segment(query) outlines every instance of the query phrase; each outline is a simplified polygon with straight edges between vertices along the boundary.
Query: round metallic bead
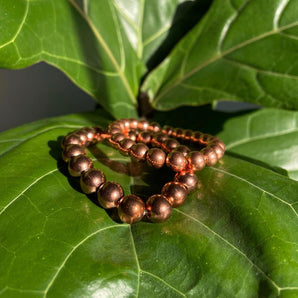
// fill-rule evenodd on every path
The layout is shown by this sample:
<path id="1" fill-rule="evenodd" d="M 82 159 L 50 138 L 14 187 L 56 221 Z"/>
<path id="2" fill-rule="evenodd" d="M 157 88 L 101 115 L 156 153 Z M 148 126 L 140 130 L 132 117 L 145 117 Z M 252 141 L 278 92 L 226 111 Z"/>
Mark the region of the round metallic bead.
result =
<path id="1" fill-rule="evenodd" d="M 145 120 L 140 120 L 138 123 L 138 129 L 141 130 L 148 130 L 149 126 L 149 122 Z"/>
<path id="2" fill-rule="evenodd" d="M 124 139 L 127 137 L 122 133 L 116 133 L 112 135 L 111 136 L 108 140 L 110 144 L 112 144 L 113 147 L 118 148 L 119 143 Z"/>
<path id="3" fill-rule="evenodd" d="M 181 152 L 186 157 L 187 155 L 190 151 L 189 147 L 188 147 L 184 145 L 180 145 L 178 146 L 173 150 Z"/>
<path id="4" fill-rule="evenodd" d="M 198 171 L 204 168 L 205 164 L 205 162 L 204 155 L 199 151 L 192 151 L 187 155 L 188 167 L 194 171 Z"/>
<path id="5" fill-rule="evenodd" d="M 121 140 L 118 147 L 121 153 L 123 153 L 125 155 L 129 155 L 129 151 L 132 146 L 136 144 L 135 142 L 128 138 L 124 138 L 126 139 Z"/>
<path id="6" fill-rule="evenodd" d="M 109 134 L 122 133 L 122 129 L 119 123 L 114 122 L 109 125 L 107 130 Z"/>
<path id="7" fill-rule="evenodd" d="M 181 144 L 175 139 L 171 138 L 167 138 L 164 142 L 163 144 L 166 150 L 167 149 L 169 151 L 171 151 L 179 146 Z"/>
<path id="8" fill-rule="evenodd" d="M 211 147 L 215 152 L 217 156 L 218 159 L 221 159 L 223 157 L 224 153 L 224 149 L 219 145 L 212 145 Z"/>
<path id="9" fill-rule="evenodd" d="M 202 149 L 202 151 L 201 151 L 204 155 L 205 162 L 207 166 L 211 166 L 215 165 L 218 159 L 215 151 L 210 147 L 205 147 L 207 148 Z"/>
<path id="10" fill-rule="evenodd" d="M 96 132 L 94 129 L 95 128 L 89 127 L 83 127 L 81 130 L 84 132 L 87 138 L 87 139 L 88 142 L 92 142 L 95 136 Z"/>
<path id="11" fill-rule="evenodd" d="M 204 134 L 198 131 L 197 132 L 193 132 L 191 137 L 191 141 L 195 143 L 201 143 L 201 138 Z"/>
<path id="12" fill-rule="evenodd" d="M 161 132 L 167 134 L 167 135 L 171 135 L 174 130 L 174 128 L 170 126 L 169 126 L 165 125 L 167 126 L 162 127 Z"/>
<path id="13" fill-rule="evenodd" d="M 152 136 L 150 132 L 148 131 L 142 131 L 142 133 L 141 131 L 137 137 L 137 142 L 141 142 L 147 144 L 151 142 Z"/>
<path id="14" fill-rule="evenodd" d="M 163 222 L 168 219 L 171 215 L 172 211 L 172 207 L 170 203 L 165 196 L 160 194 L 156 194 L 149 197 L 146 203 L 147 216 L 152 222 L 159 223 Z"/>
<path id="15" fill-rule="evenodd" d="M 192 172 L 190 171 L 186 171 L 188 172 L 177 173 L 174 178 L 174 181 L 182 183 L 186 188 L 188 192 L 190 192 L 192 191 L 196 188 L 198 180 L 197 176 Z"/>
<path id="16" fill-rule="evenodd" d="M 156 146 L 161 146 L 168 137 L 167 135 L 161 132 L 158 133 L 157 133 L 153 136 L 152 140 L 152 144 Z"/>
<path id="17" fill-rule="evenodd" d="M 177 207 L 181 206 L 184 202 L 187 196 L 187 190 L 185 186 L 182 183 L 178 182 L 170 182 L 166 184 L 165 184 L 161 191 L 162 195 L 164 195 L 173 207 Z"/>
<path id="18" fill-rule="evenodd" d="M 159 124 L 155 122 L 150 122 L 149 125 L 148 129 L 150 130 L 148 131 L 155 132 L 159 132 L 161 129 Z"/>
<path id="19" fill-rule="evenodd" d="M 76 144 L 72 144 L 74 145 L 69 145 L 65 147 L 62 153 L 62 157 L 65 162 L 67 162 L 69 161 L 71 157 L 81 155 L 86 153 L 84 147 Z"/>
<path id="20" fill-rule="evenodd" d="M 91 158 L 85 155 L 79 155 L 71 158 L 68 165 L 68 169 L 71 176 L 75 177 L 79 177 L 83 172 L 87 171 L 94 166 Z"/>
<path id="21" fill-rule="evenodd" d="M 90 168 L 92 169 L 90 169 L 82 174 L 80 180 L 80 184 L 81 188 L 84 193 L 89 194 L 95 192 L 96 192 L 97 188 L 101 186 L 106 180 L 104 173 L 98 169 Z"/>
<path id="22" fill-rule="evenodd" d="M 121 127 L 125 130 L 129 130 L 130 128 L 131 121 L 128 119 L 123 119 L 119 121 L 121 122 L 120 123 Z"/>
<path id="23" fill-rule="evenodd" d="M 184 130 L 181 128 L 175 128 L 172 133 L 171 136 L 174 137 L 179 138 L 179 139 L 183 138 L 183 134 Z"/>
<path id="24" fill-rule="evenodd" d="M 141 143 L 136 143 L 130 148 L 130 152 L 129 153 L 133 160 L 139 161 L 144 160 L 146 159 L 146 155 L 149 149 L 145 144 Z"/>
<path id="25" fill-rule="evenodd" d="M 70 145 L 74 145 L 74 144 L 78 145 L 82 145 L 84 143 L 81 140 L 80 136 L 74 133 L 69 133 L 71 134 L 66 135 L 63 139 L 61 143 L 61 147 L 64 148 Z"/>
<path id="26" fill-rule="evenodd" d="M 83 145 L 88 145 L 88 141 L 87 132 L 82 129 L 75 131 L 74 133 L 78 135 L 79 136 L 81 141 Z"/>
<path id="27" fill-rule="evenodd" d="M 132 130 L 128 132 L 128 136 L 131 140 L 136 141 L 137 139 L 138 134 L 137 133 L 135 130 Z"/>
<path id="28" fill-rule="evenodd" d="M 224 152 L 225 150 L 225 145 L 220 139 L 216 138 L 217 140 L 214 141 L 213 140 L 212 145 L 216 145 L 220 146 L 223 150 Z"/>
<path id="29" fill-rule="evenodd" d="M 192 137 L 192 130 L 184 130 L 183 135 L 183 139 L 187 141 L 190 141 Z"/>
<path id="30" fill-rule="evenodd" d="M 99 203 L 103 208 L 108 209 L 113 208 L 118 206 L 124 194 L 123 189 L 120 184 L 119 184 L 115 182 L 110 182 L 110 181 L 105 183 L 98 189 L 97 194 L 97 198 Z"/>
<path id="31" fill-rule="evenodd" d="M 138 120 L 136 119 L 130 119 L 130 128 L 133 129 L 137 129 L 138 127 Z"/>
<path id="32" fill-rule="evenodd" d="M 122 222 L 130 224 L 140 221 L 143 217 L 145 212 L 145 205 L 143 201 L 138 196 L 134 195 L 128 195 L 123 197 L 123 199 L 119 205 L 118 210 L 118 214 Z"/>
<path id="33" fill-rule="evenodd" d="M 148 150 L 147 157 L 146 156 L 147 162 L 148 164 L 155 168 L 160 168 L 165 164 L 166 158 L 166 154 L 162 149 L 156 148 L 152 148 Z"/>
<path id="34" fill-rule="evenodd" d="M 183 170 L 187 167 L 187 160 L 183 154 L 184 153 L 182 153 L 178 151 L 172 151 L 167 155 L 166 162 L 167 166 L 171 168 L 173 171 L 178 172 L 179 172 Z"/>

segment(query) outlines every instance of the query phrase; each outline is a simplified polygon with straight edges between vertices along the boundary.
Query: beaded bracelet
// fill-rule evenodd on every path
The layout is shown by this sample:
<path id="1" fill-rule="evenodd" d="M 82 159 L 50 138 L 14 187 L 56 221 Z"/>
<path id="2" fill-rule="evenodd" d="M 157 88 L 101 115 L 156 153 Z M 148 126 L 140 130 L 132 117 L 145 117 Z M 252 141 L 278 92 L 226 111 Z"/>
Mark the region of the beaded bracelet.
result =
<path id="1" fill-rule="evenodd" d="M 144 120 L 128 119 L 123 119 L 111 123 L 106 130 L 100 127 L 84 127 L 65 136 L 61 144 L 63 149 L 62 157 L 64 161 L 68 163 L 68 169 L 71 176 L 80 178 L 80 185 L 83 192 L 89 194 L 96 192 L 99 204 L 106 209 L 118 207 L 118 214 L 122 222 L 131 224 L 140 221 L 145 214 L 153 222 L 163 222 L 171 216 L 172 208 L 181 206 L 190 192 L 195 189 L 197 182 L 197 177 L 194 172 L 201 170 L 205 166 L 212 166 L 223 156 L 225 149 L 224 143 L 218 138 L 208 134 L 166 126 L 162 128 L 157 123 Z M 140 197 L 132 194 L 125 195 L 122 187 L 116 182 L 108 181 L 101 170 L 93 168 L 92 159 L 86 155 L 85 147 L 101 142 L 105 141 L 125 155 L 129 156 L 136 161 L 145 161 L 154 168 L 160 168 L 166 165 L 176 173 L 173 181 L 166 183 L 163 187 L 160 194 L 156 194 L 149 197 L 145 204 Z M 177 140 L 204 148 L 199 150 L 191 151 L 189 147 L 182 144 Z"/>

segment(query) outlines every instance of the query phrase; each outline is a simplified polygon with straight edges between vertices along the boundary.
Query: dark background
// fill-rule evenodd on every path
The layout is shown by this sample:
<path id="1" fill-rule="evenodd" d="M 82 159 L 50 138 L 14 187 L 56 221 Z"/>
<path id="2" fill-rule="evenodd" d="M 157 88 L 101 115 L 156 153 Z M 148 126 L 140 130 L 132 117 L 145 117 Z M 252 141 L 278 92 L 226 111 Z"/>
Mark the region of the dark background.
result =
<path id="1" fill-rule="evenodd" d="M 88 95 L 71 82 L 64 74 L 55 68 L 45 63 L 40 63 L 24 69 L 18 70 L 12 70 L 0 69 L 0 132 L 26 123 L 44 118 L 68 114 L 93 110 L 97 103 Z M 219 102 L 217 109 L 219 110 L 232 112 L 255 107 L 254 105 L 234 102 Z"/>

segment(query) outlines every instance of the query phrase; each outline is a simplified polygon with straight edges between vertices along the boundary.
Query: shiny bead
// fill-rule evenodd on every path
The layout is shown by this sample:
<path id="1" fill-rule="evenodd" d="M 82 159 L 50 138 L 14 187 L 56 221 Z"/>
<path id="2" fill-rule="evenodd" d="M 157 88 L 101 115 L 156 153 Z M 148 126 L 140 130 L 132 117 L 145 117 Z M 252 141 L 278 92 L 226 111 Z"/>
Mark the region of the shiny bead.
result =
<path id="1" fill-rule="evenodd" d="M 87 132 L 86 132 L 82 129 L 75 131 L 74 133 L 78 135 L 79 136 L 81 141 L 83 145 L 86 145 L 88 142 Z"/>
<path id="2" fill-rule="evenodd" d="M 148 164 L 155 168 L 160 168 L 165 164 L 166 158 L 166 154 L 162 149 L 156 148 L 152 148 L 148 151 L 147 156 L 147 160 Z"/>
<path id="3" fill-rule="evenodd" d="M 62 141 L 61 146 L 63 148 L 68 147 L 66 146 L 71 145 L 78 144 L 76 145 L 81 145 L 84 143 L 81 140 L 80 136 L 74 133 L 71 133 L 64 137 Z"/>
<path id="4" fill-rule="evenodd" d="M 136 143 L 138 144 L 134 144 L 130 149 L 130 153 L 129 151 L 131 158 L 138 161 L 144 160 L 146 159 L 146 155 L 149 149 L 145 144 L 141 143 Z"/>
<path id="5" fill-rule="evenodd" d="M 159 146 L 169 137 L 165 134 L 160 132 L 160 133 L 155 134 L 152 139 L 152 144 L 158 146 Z"/>
<path id="6" fill-rule="evenodd" d="M 138 127 L 138 120 L 136 119 L 130 119 L 130 128 L 133 129 L 137 129 Z"/>
<path id="7" fill-rule="evenodd" d="M 187 158 L 188 162 L 188 167 L 192 169 L 194 171 L 198 171 L 204 168 L 205 164 L 205 162 L 204 155 L 199 151 L 193 151 L 189 153 L 186 158 Z"/>
<path id="8" fill-rule="evenodd" d="M 80 180 L 80 184 L 81 188 L 84 193 L 89 194 L 95 192 L 96 192 L 97 188 L 104 183 L 106 179 L 104 173 L 101 171 L 97 169 L 92 168 L 82 174 Z"/>
<path id="9" fill-rule="evenodd" d="M 85 127 L 81 129 L 85 134 L 87 138 L 87 140 L 88 142 L 92 142 L 95 136 L 96 131 L 91 127 Z"/>
<path id="10" fill-rule="evenodd" d="M 173 151 L 169 153 L 166 159 L 166 163 L 168 167 L 169 167 L 174 171 L 179 172 L 185 169 L 187 165 L 187 161 L 183 154 L 184 153 L 182 153 L 178 151 Z"/>
<path id="11" fill-rule="evenodd" d="M 149 124 L 149 128 L 148 126 L 149 131 L 154 132 L 159 132 L 160 130 L 161 129 L 159 124 L 155 122 L 150 122 Z"/>
<path id="12" fill-rule="evenodd" d="M 129 149 L 134 145 L 135 145 L 135 142 L 128 138 L 126 138 L 121 141 L 120 140 L 119 148 L 122 153 L 126 155 L 130 154 L 129 153 Z"/>
<path id="13" fill-rule="evenodd" d="M 130 128 L 131 121 L 128 119 L 122 119 L 120 123 L 121 127 L 125 130 L 129 130 Z"/>
<path id="14" fill-rule="evenodd" d="M 126 197 L 125 195 L 119 206 L 118 210 L 118 214 L 122 222 L 130 224 L 140 221 L 143 218 L 145 210 L 145 205 L 143 201 L 138 196 L 134 195 L 127 195 Z"/>
<path id="15" fill-rule="evenodd" d="M 63 150 L 62 157 L 65 162 L 67 162 L 69 161 L 71 157 L 81 155 L 86 153 L 84 147 L 76 144 L 72 144 L 74 145 L 69 145 Z"/>
<path id="16" fill-rule="evenodd" d="M 219 145 L 214 145 L 211 147 L 215 152 L 216 154 L 218 159 L 221 159 L 223 157 L 224 153 L 224 149 Z"/>
<path id="17" fill-rule="evenodd" d="M 180 145 L 180 144 L 177 140 L 172 138 L 167 138 L 169 139 L 166 139 L 164 143 L 164 147 L 168 150 L 171 151 Z"/>
<path id="18" fill-rule="evenodd" d="M 187 190 L 182 183 L 178 182 L 170 182 L 166 184 L 165 184 L 161 191 L 162 195 L 164 195 L 173 207 L 177 207 L 182 205 L 184 202 L 187 196 Z"/>
<path id="19" fill-rule="evenodd" d="M 183 135 L 183 139 L 188 140 L 186 141 L 191 140 L 192 136 L 192 131 L 190 130 L 184 130 Z"/>
<path id="20" fill-rule="evenodd" d="M 205 162 L 207 166 L 211 166 L 215 165 L 218 159 L 216 154 L 214 150 L 212 148 L 208 147 L 207 147 L 203 149 L 202 148 L 202 152 L 204 155 Z"/>
<path id="21" fill-rule="evenodd" d="M 140 132 L 137 138 L 137 142 L 139 142 L 147 144 L 151 142 L 152 136 L 150 132 L 146 131 L 142 131 L 141 134 Z"/>
<path id="22" fill-rule="evenodd" d="M 108 140 L 110 144 L 111 143 L 113 147 L 116 147 L 117 148 L 119 143 L 124 139 L 127 137 L 122 133 L 116 133 L 112 135 L 111 136 Z"/>
<path id="23" fill-rule="evenodd" d="M 184 136 L 183 133 L 183 129 L 181 128 L 178 128 L 174 129 L 171 135 L 174 137 L 178 138 L 182 138 Z"/>
<path id="24" fill-rule="evenodd" d="M 137 135 L 138 135 L 136 131 L 129 131 L 128 134 L 128 136 L 131 140 L 136 141 L 137 137 Z"/>
<path id="25" fill-rule="evenodd" d="M 159 223 L 163 222 L 168 219 L 171 215 L 172 211 L 172 207 L 170 203 L 165 196 L 164 196 L 160 194 L 156 194 L 149 197 L 146 203 L 147 216 L 152 222 Z"/>
<path id="26" fill-rule="evenodd" d="M 138 124 L 138 129 L 141 130 L 148 130 L 149 126 L 149 122 L 145 120 L 140 120 Z"/>
<path id="27" fill-rule="evenodd" d="M 184 145 L 180 145 L 178 146 L 173 150 L 181 152 L 186 157 L 187 155 L 190 151 L 189 147 L 188 147 Z"/>
<path id="28" fill-rule="evenodd" d="M 122 188 L 118 183 L 109 181 L 105 183 L 98 189 L 97 194 L 98 201 L 99 203 L 103 208 L 108 209 L 113 208 L 118 206 L 124 193 Z"/>
<path id="29" fill-rule="evenodd" d="M 173 127 L 169 126 L 165 125 L 167 126 L 164 126 L 161 130 L 161 132 L 167 134 L 167 135 L 171 135 L 174 129 Z"/>
<path id="30" fill-rule="evenodd" d="M 93 163 L 91 158 L 85 155 L 79 155 L 71 158 L 68 165 L 68 169 L 71 176 L 76 177 L 80 176 L 82 173 L 83 172 L 88 171 L 92 166 L 93 168 Z"/>
<path id="31" fill-rule="evenodd" d="M 190 192 L 194 190 L 196 188 L 198 180 L 197 176 L 192 172 L 190 171 L 186 172 L 178 173 L 175 175 L 174 181 L 176 181 L 182 183 L 186 188 L 188 192 Z"/>
<path id="32" fill-rule="evenodd" d="M 225 145 L 222 141 L 218 139 L 219 140 L 217 140 L 214 142 L 212 142 L 212 145 L 216 145 L 220 146 L 225 152 Z"/>
<path id="33" fill-rule="evenodd" d="M 200 143 L 201 138 L 203 135 L 203 133 L 196 131 L 198 132 L 193 132 L 192 136 L 191 137 L 191 141 L 195 143 L 199 143 L 198 142 Z"/>
<path id="34" fill-rule="evenodd" d="M 122 133 L 122 129 L 120 125 L 117 123 L 114 122 L 108 126 L 108 132 L 109 134 Z"/>

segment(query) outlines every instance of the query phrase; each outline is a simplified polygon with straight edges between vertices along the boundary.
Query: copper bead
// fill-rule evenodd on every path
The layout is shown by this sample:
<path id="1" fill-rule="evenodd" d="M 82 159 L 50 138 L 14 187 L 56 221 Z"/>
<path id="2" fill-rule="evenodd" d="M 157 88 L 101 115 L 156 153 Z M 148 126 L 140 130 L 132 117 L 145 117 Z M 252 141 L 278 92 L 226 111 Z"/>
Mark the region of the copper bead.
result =
<path id="1" fill-rule="evenodd" d="M 85 155 L 79 155 L 71 158 L 68 165 L 68 169 L 71 176 L 75 177 L 79 177 L 80 176 L 82 172 L 87 171 L 92 167 L 93 167 L 93 163 L 91 158 Z"/>
<path id="2" fill-rule="evenodd" d="M 135 143 L 134 141 L 128 138 L 124 138 L 126 139 L 121 140 L 119 146 L 119 148 L 122 154 L 127 155 L 129 154 L 129 150 Z"/>
<path id="3" fill-rule="evenodd" d="M 187 156 L 188 164 L 189 168 L 190 168 L 195 171 L 198 171 L 204 168 L 205 164 L 205 162 L 204 155 L 199 151 L 191 151 Z"/>
<path id="4" fill-rule="evenodd" d="M 137 161 L 145 160 L 146 159 L 146 155 L 149 149 L 145 144 L 141 143 L 138 143 L 134 145 L 130 148 L 130 155 L 132 158 L 133 159 Z"/>
<path id="5" fill-rule="evenodd" d="M 130 224 L 140 221 L 143 218 L 145 210 L 145 205 L 143 201 L 138 196 L 134 195 L 126 195 L 128 196 L 124 196 L 124 197 L 120 204 L 118 208 L 118 214 L 122 222 Z"/>
<path id="6" fill-rule="evenodd" d="M 218 159 L 221 159 L 223 157 L 224 153 L 224 149 L 219 145 L 213 145 L 212 148 L 215 152 Z"/>
<path id="7" fill-rule="evenodd" d="M 89 194 L 95 192 L 96 192 L 97 188 L 101 186 L 105 181 L 106 180 L 105 176 L 103 172 L 97 169 L 92 168 L 82 174 L 80 180 L 80 184 L 81 188 L 84 193 Z"/>
<path id="8" fill-rule="evenodd" d="M 169 151 L 171 151 L 180 145 L 180 144 L 177 140 L 172 138 L 169 138 L 165 140 L 164 143 L 164 147 Z"/>
<path id="9" fill-rule="evenodd" d="M 94 128 L 90 127 L 85 127 L 80 130 L 81 131 L 86 135 L 87 139 L 88 142 L 92 142 L 94 137 L 95 137 L 96 132 Z"/>
<path id="10" fill-rule="evenodd" d="M 78 145 L 82 145 L 84 143 L 81 140 L 80 136 L 74 133 L 71 133 L 67 135 L 63 138 L 61 145 L 62 148 L 64 148 L 68 146 L 69 145 L 74 145 L 74 144 Z"/>
<path id="11" fill-rule="evenodd" d="M 64 150 L 63 149 L 62 157 L 65 162 L 67 162 L 69 161 L 71 157 L 81 155 L 86 153 L 84 147 L 76 144 L 72 144 L 74 145 L 70 145 L 66 146 Z"/>
<path id="12" fill-rule="evenodd" d="M 165 152 L 161 149 L 157 148 L 152 148 L 148 151 L 147 156 L 147 160 L 148 164 L 155 168 L 160 168 L 164 165 L 166 160 L 166 156 Z"/>
<path id="13" fill-rule="evenodd" d="M 133 129 L 137 129 L 138 127 L 138 120 L 136 119 L 130 119 L 130 128 Z"/>
<path id="14" fill-rule="evenodd" d="M 183 184 L 186 188 L 188 192 L 188 193 L 192 191 L 196 188 L 198 180 L 197 176 L 192 172 L 183 172 L 181 173 L 177 173 L 175 176 L 174 180 Z"/>
<path id="15" fill-rule="evenodd" d="M 184 153 L 182 154 L 186 157 L 187 155 L 190 151 L 189 147 L 188 147 L 184 145 L 180 145 L 176 147 L 175 150 L 176 151 L 180 151 L 178 152 Z"/>
<path id="16" fill-rule="evenodd" d="M 161 129 L 159 124 L 155 122 L 151 122 L 149 123 L 149 127 L 148 129 L 153 132 L 159 132 Z"/>
<path id="17" fill-rule="evenodd" d="M 147 131 L 144 131 L 140 133 L 139 134 L 137 138 L 137 142 L 141 142 L 145 144 L 147 144 L 151 142 L 152 137 L 151 133 Z"/>
<path id="18" fill-rule="evenodd" d="M 171 215 L 172 211 L 172 207 L 170 203 L 165 196 L 160 194 L 156 194 L 149 197 L 146 203 L 147 217 L 153 222 L 158 223 L 163 222 L 168 219 Z"/>
<path id="19" fill-rule="evenodd" d="M 99 189 L 97 193 L 97 197 L 100 204 L 103 208 L 107 209 L 117 207 L 120 202 L 121 198 L 122 198 L 124 193 L 122 188 L 118 183 L 114 182 L 105 182 Z"/>
<path id="20" fill-rule="evenodd" d="M 166 197 L 173 207 L 177 207 L 182 205 L 184 202 L 187 196 L 187 191 L 183 184 L 179 182 L 170 182 L 166 184 L 165 184 L 163 188 L 161 193 Z"/>
<path id="21" fill-rule="evenodd" d="M 182 153 L 178 151 L 173 151 L 169 153 L 166 159 L 166 163 L 168 167 L 169 167 L 174 171 L 179 172 L 185 169 L 187 165 L 187 161 L 183 154 L 184 153 Z"/>
<path id="22" fill-rule="evenodd" d="M 203 149 L 202 152 L 204 155 L 205 162 L 207 166 L 211 166 L 215 165 L 218 159 L 216 154 L 214 150 L 210 147 L 207 147 Z"/>
<path id="23" fill-rule="evenodd" d="M 145 120 L 140 120 L 138 123 L 138 129 L 141 130 L 148 130 L 149 126 L 149 122 Z"/>

